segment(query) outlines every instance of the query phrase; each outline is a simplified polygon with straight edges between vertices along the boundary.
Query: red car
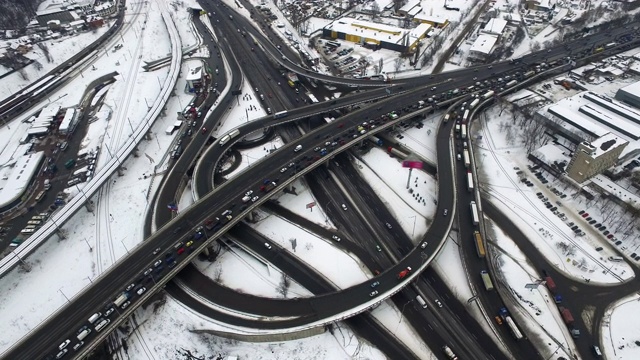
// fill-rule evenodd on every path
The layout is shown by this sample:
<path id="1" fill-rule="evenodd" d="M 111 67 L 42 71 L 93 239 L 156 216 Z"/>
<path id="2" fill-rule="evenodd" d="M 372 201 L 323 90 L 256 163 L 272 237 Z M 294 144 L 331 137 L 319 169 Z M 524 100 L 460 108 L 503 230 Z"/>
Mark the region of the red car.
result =
<path id="1" fill-rule="evenodd" d="M 338 126 L 338 128 L 343 128 L 344 127 L 344 123 L 340 123 Z"/>
<path id="2" fill-rule="evenodd" d="M 611 234 L 607 235 L 608 240 L 609 239 L 611 239 L 615 236 L 612 234 Z"/>
<path id="3" fill-rule="evenodd" d="M 183 253 L 184 253 L 185 249 L 186 248 L 182 247 L 177 250 L 177 254 L 179 255 Z"/>
<path id="4" fill-rule="evenodd" d="M 589 216 L 589 213 L 585 213 L 581 215 L 584 219 L 585 218 Z"/>

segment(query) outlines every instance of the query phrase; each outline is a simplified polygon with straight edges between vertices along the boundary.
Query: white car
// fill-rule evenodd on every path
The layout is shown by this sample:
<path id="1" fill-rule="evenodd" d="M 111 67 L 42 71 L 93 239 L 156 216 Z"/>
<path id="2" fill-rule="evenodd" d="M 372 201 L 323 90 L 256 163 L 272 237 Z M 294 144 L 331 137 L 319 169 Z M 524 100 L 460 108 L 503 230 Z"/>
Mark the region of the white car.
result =
<path id="1" fill-rule="evenodd" d="M 66 340 L 59 345 L 59 350 L 61 350 L 65 349 L 70 342 L 70 340 L 68 339 Z"/>
<path id="2" fill-rule="evenodd" d="M 443 306 L 441 302 L 437 299 L 434 299 L 435 303 L 439 306 L 438 307 L 442 308 Z"/>
<path id="3" fill-rule="evenodd" d="M 146 287 L 142 287 L 140 288 L 136 291 L 138 295 L 142 295 L 146 290 Z"/>
<path id="4" fill-rule="evenodd" d="M 250 190 L 246 192 L 245 195 L 246 196 L 251 196 L 253 194 L 253 190 Z"/>
<path id="5" fill-rule="evenodd" d="M 341 238 L 335 235 L 334 236 L 333 234 L 332 239 L 338 242 L 342 241 L 341 240 Z"/>
<path id="6" fill-rule="evenodd" d="M 264 243 L 264 245 L 267 249 L 271 250 L 272 248 L 272 246 L 268 243 Z"/>
<path id="7" fill-rule="evenodd" d="M 343 203 L 344 204 L 341 204 L 342 209 L 345 211 L 347 210 L 347 206 Z"/>
<path id="8" fill-rule="evenodd" d="M 427 247 L 428 243 L 427 242 L 423 242 L 421 245 L 422 250 L 423 249 Z"/>
<path id="9" fill-rule="evenodd" d="M 158 260 L 154 263 L 154 267 L 157 267 L 161 265 L 162 264 L 162 260 Z"/>
<path id="10" fill-rule="evenodd" d="M 378 291 L 376 290 L 374 291 L 372 291 L 369 295 L 370 297 L 374 297 L 374 296 L 378 295 Z"/>
<path id="11" fill-rule="evenodd" d="M 280 171 L 280 173 L 284 173 L 289 169 L 285 167 L 286 168 L 282 168 Z"/>
<path id="12" fill-rule="evenodd" d="M 125 291 L 129 291 L 135 287 L 135 284 L 132 284 L 128 285 Z"/>
<path id="13" fill-rule="evenodd" d="M 256 202 L 259 198 L 259 196 L 254 196 L 251 200 L 252 202 Z"/>
<path id="14" fill-rule="evenodd" d="M 153 270 L 154 269 L 150 268 L 148 269 L 144 272 L 144 276 L 148 276 Z"/>

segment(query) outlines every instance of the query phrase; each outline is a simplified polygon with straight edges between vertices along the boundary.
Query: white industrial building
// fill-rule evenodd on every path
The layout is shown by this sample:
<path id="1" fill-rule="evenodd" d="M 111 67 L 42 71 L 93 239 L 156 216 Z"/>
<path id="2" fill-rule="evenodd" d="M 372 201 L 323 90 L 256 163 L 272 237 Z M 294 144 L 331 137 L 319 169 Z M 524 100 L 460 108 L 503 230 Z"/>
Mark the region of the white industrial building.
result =
<path id="1" fill-rule="evenodd" d="M 507 21 L 499 18 L 492 18 L 487 23 L 480 31 L 476 39 L 472 45 L 469 52 L 468 57 L 471 60 L 477 60 L 482 61 L 486 60 L 493 50 L 496 44 L 499 40 L 507 25 Z"/>
<path id="2" fill-rule="evenodd" d="M 588 91 L 577 94 L 577 95 L 563 99 L 548 108 L 547 113 L 560 119 L 567 125 L 580 130 L 589 136 L 599 138 L 611 132 L 629 140 L 636 140 L 640 139 L 640 112 L 605 96 Z"/>

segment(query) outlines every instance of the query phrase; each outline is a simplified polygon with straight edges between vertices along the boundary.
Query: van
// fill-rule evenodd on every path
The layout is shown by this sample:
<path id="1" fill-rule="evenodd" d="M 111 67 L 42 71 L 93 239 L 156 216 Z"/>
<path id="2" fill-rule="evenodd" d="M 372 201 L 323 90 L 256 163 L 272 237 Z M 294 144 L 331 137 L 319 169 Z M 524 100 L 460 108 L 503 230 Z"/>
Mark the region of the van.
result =
<path id="1" fill-rule="evenodd" d="M 39 202 L 43 200 L 45 196 L 46 192 L 44 190 L 42 191 L 41 191 L 36 195 L 35 200 L 37 202 Z"/>
<path id="2" fill-rule="evenodd" d="M 88 321 L 91 325 L 92 324 L 96 322 L 100 317 L 102 314 L 99 312 L 95 313 L 88 319 Z"/>
<path id="3" fill-rule="evenodd" d="M 80 342 L 81 341 L 85 338 L 91 333 L 91 328 L 90 330 L 87 326 L 83 326 L 85 327 L 81 328 L 77 336 L 77 338 Z"/>
<path id="4" fill-rule="evenodd" d="M 610 261 L 617 262 L 622 262 L 623 260 L 624 259 L 620 256 L 611 256 L 608 258 Z"/>
<path id="5" fill-rule="evenodd" d="M 104 319 L 98 323 L 95 327 L 95 329 L 98 333 L 99 332 L 107 326 L 110 322 L 110 320 L 108 319 Z"/>
<path id="6" fill-rule="evenodd" d="M 246 203 L 247 202 L 251 200 L 251 197 L 250 196 L 246 196 L 242 198 L 242 201 Z"/>
<path id="7" fill-rule="evenodd" d="M 294 150 L 294 152 L 298 152 L 302 149 L 302 145 L 297 145 Z"/>
<path id="8" fill-rule="evenodd" d="M 416 298 L 416 299 L 422 308 L 427 308 L 427 305 L 424 299 L 419 295 Z"/>

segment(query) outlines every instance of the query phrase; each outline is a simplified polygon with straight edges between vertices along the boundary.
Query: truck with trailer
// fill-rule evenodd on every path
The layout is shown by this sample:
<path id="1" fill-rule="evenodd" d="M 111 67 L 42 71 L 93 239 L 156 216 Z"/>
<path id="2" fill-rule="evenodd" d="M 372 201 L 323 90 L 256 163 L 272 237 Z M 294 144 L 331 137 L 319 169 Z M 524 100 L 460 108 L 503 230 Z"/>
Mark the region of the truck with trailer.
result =
<path id="1" fill-rule="evenodd" d="M 557 288 L 555 283 L 553 279 L 549 276 L 546 276 L 545 279 L 546 285 L 549 290 L 553 293 L 555 293 Z"/>
<path id="2" fill-rule="evenodd" d="M 575 320 L 572 314 L 569 309 L 560 306 L 559 309 L 561 313 L 563 319 L 565 323 L 565 324 L 569 326 L 573 324 Z"/>
<path id="3" fill-rule="evenodd" d="M 512 333 L 512 334 L 516 340 L 519 340 L 523 338 L 523 336 L 519 329 L 509 314 L 507 309 L 503 307 L 503 308 L 500 309 L 500 315 L 505 322 L 506 322 Z"/>
<path id="4" fill-rule="evenodd" d="M 118 307 L 122 306 L 125 302 L 129 300 L 131 296 L 130 296 L 128 292 L 123 292 L 113 301 L 114 305 Z"/>
<path id="5" fill-rule="evenodd" d="M 383 141 L 377 137 L 372 135 L 368 137 L 369 141 L 370 141 L 375 144 L 379 146 L 381 146 L 383 145 Z"/>
<path id="6" fill-rule="evenodd" d="M 485 288 L 488 291 L 490 291 L 494 289 L 490 276 L 486 270 L 482 270 L 481 273 L 481 277 L 483 281 Z"/>
<path id="7" fill-rule="evenodd" d="M 479 104 L 480 100 L 481 99 L 476 98 L 476 99 L 472 101 L 470 105 L 470 109 L 473 109 Z"/>
<path id="8" fill-rule="evenodd" d="M 401 159 L 403 159 L 407 158 L 408 155 L 399 150 L 392 147 L 388 147 L 387 149 L 389 153 Z"/>
<path id="9" fill-rule="evenodd" d="M 408 268 L 404 269 L 398 273 L 397 278 L 399 280 L 403 279 L 404 278 L 410 273 L 412 269 L 411 267 L 406 267 Z"/>
<path id="10" fill-rule="evenodd" d="M 485 100 L 491 98 L 493 95 L 494 97 L 495 92 L 492 90 L 490 90 L 481 97 Z"/>

